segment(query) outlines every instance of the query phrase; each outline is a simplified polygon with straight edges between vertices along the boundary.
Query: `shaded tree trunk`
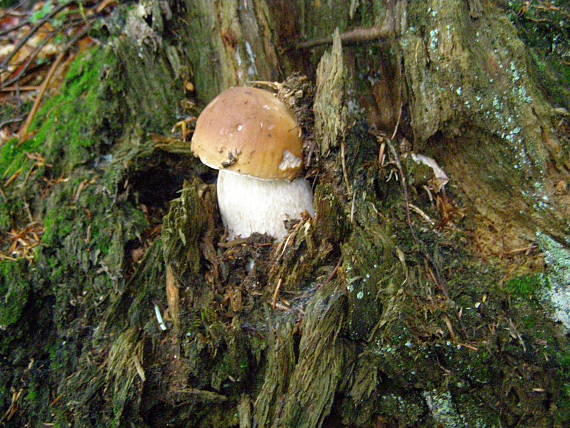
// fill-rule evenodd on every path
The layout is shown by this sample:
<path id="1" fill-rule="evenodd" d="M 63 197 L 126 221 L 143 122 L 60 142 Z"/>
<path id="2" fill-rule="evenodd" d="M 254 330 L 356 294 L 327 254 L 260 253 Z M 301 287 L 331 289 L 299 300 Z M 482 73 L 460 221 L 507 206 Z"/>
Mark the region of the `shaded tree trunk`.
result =
<path id="1" fill-rule="evenodd" d="M 332 427 L 341 426 L 566 426 L 570 419 L 568 332 L 569 213 L 568 82 L 560 80 L 567 69 L 556 50 L 548 52 L 525 31 L 533 24 L 546 42 L 553 37 L 539 22 L 558 22 L 568 9 L 544 9 L 545 21 L 525 22 L 504 2 L 452 0 L 406 1 L 151 0 L 135 8 L 121 7 L 106 25 L 108 44 L 75 60 L 62 90 L 40 111 L 31 140 L 5 145 L 0 170 L 6 179 L 21 171 L 3 190 L 0 226 L 7 230 L 26 225 L 25 206 L 44 231 L 33 260 L 0 260 L 4 306 L 0 311 L 2 368 L 0 398 L 6 424 L 46 423 L 76 426 Z M 215 174 L 192 157 L 187 144 L 171 125 L 195 115 L 222 89 L 255 81 L 283 82 L 299 112 L 307 147 L 306 172 L 315 190 L 316 218 L 300 221 L 282 244 L 257 235 L 245 241 L 225 242 L 215 199 Z M 25 152 L 42 152 L 50 166 L 36 167 Z"/>

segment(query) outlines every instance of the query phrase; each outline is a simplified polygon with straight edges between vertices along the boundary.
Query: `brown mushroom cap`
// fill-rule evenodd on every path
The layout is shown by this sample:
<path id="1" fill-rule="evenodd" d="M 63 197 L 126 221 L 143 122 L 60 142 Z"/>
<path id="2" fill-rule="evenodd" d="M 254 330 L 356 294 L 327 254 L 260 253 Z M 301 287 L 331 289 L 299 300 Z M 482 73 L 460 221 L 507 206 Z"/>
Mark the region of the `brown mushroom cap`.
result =
<path id="1" fill-rule="evenodd" d="M 291 180 L 298 176 L 302 167 L 302 148 L 301 131 L 293 115 L 285 104 L 280 101 L 273 93 L 260 89 L 248 87 L 233 87 L 221 93 L 203 110 L 197 121 L 191 144 L 194 155 L 199 157 L 204 164 L 216 169 L 223 169 L 263 179 L 286 179 Z"/>

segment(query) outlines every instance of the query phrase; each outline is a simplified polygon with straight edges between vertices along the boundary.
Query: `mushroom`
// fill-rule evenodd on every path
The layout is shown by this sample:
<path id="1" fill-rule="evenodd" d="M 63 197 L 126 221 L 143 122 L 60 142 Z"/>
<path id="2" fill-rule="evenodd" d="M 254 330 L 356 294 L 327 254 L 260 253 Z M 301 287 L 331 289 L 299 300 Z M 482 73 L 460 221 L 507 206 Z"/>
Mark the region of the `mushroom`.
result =
<path id="1" fill-rule="evenodd" d="M 285 224 L 286 220 L 300 219 L 303 211 L 314 217 L 312 189 L 308 182 L 300 176 L 303 165 L 303 148 L 300 128 L 290 110 L 272 92 L 250 87 L 233 87 L 221 93 L 204 109 L 197 121 L 191 144 L 192 151 L 204 164 L 219 171 L 217 185 L 217 196 L 222 219 L 231 239 L 238 237 L 246 238 L 255 232 L 272 236 L 281 241 L 288 234 Z"/>

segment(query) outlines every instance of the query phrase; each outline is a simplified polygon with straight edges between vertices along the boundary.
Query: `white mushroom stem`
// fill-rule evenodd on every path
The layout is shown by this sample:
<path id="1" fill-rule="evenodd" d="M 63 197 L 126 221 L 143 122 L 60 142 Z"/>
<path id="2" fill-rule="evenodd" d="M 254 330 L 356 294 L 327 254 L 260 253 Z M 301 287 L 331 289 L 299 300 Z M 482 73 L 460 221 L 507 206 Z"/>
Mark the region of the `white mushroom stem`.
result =
<path id="1" fill-rule="evenodd" d="M 238 237 L 246 238 L 255 232 L 272 236 L 278 240 L 282 240 L 288 233 L 284 221 L 289 220 L 300 219 L 302 213 L 306 211 L 309 215 L 314 216 L 313 197 L 310 185 L 304 178 L 298 178 L 292 181 L 280 180 L 267 180 L 259 179 L 226 170 L 220 170 L 218 175 L 217 192 L 219 206 L 223 222 L 229 233 L 231 239 Z"/>

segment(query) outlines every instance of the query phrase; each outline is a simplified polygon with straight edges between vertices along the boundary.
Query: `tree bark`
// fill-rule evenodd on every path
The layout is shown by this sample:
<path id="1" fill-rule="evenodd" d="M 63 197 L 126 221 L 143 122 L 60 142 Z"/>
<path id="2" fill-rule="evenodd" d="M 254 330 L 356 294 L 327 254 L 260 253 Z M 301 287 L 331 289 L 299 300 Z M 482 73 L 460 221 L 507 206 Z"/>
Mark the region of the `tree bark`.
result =
<path id="1" fill-rule="evenodd" d="M 40 111 L 28 142 L 3 146 L 1 231 L 23 230 L 31 215 L 43 234 L 36 252 L 26 260 L 0 259 L 1 327 L 5 335 L 0 341 L 0 404 L 6 425 L 52 423 L 68 426 L 338 427 L 401 426 L 567 426 L 570 421 L 568 351 L 569 196 L 566 183 L 570 166 L 567 82 L 556 82 L 556 73 L 569 68 L 524 35 L 527 28 L 545 21 L 520 22 L 523 16 L 499 1 L 415 1 L 151 0 L 135 8 L 120 7 L 106 25 L 107 44 L 77 59 L 61 91 Z M 231 86 L 256 84 L 276 89 L 298 114 L 306 144 L 306 174 L 313 184 L 317 217 L 297 222 L 286 240 L 277 244 L 262 235 L 226 243 L 215 197 L 215 174 L 192 157 L 187 140 L 171 126 L 182 120 L 187 127 L 214 95 Z M 554 23 L 569 10 L 557 7 L 537 10 Z M 41 153 L 47 163 L 38 167 L 25 153 Z"/>

